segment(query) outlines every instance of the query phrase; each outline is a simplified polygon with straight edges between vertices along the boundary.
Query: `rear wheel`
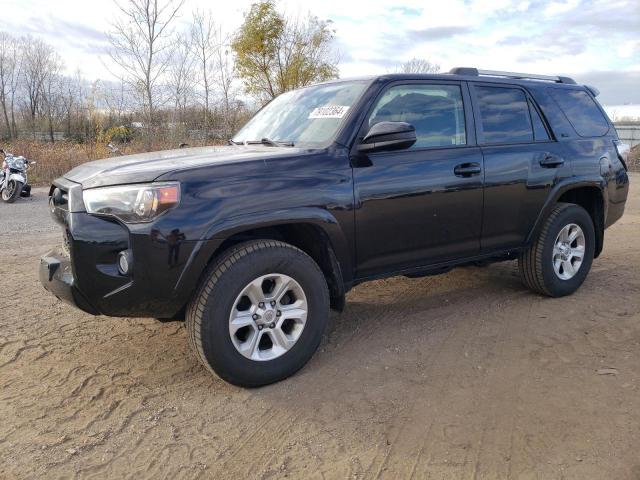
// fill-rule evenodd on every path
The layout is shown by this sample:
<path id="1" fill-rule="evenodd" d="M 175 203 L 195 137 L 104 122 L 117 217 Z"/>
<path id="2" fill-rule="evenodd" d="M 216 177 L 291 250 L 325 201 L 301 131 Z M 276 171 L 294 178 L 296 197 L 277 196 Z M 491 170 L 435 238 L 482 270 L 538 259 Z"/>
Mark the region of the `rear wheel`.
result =
<path id="1" fill-rule="evenodd" d="M 19 197 L 23 187 L 23 183 L 14 180 L 10 180 L 7 185 L 7 187 L 2 192 L 2 200 L 8 203 L 14 203 L 18 197 Z"/>
<path id="2" fill-rule="evenodd" d="M 584 281 L 590 269 L 593 259 L 595 247 L 595 233 L 592 219 L 585 209 L 575 204 L 560 203 L 556 206 L 547 219 L 537 238 L 531 247 L 521 254 L 519 258 L 519 268 L 523 281 L 530 289 L 547 296 L 557 297 L 571 294 L 579 288 Z"/>
<path id="3" fill-rule="evenodd" d="M 302 251 L 286 243 L 268 240 L 243 243 L 224 253 L 212 266 L 187 310 L 187 327 L 192 348 L 201 362 L 226 381 L 243 387 L 254 387 L 279 381 L 291 375 L 305 365 L 319 345 L 328 320 L 329 308 L 329 296 L 326 280 L 316 263 Z"/>

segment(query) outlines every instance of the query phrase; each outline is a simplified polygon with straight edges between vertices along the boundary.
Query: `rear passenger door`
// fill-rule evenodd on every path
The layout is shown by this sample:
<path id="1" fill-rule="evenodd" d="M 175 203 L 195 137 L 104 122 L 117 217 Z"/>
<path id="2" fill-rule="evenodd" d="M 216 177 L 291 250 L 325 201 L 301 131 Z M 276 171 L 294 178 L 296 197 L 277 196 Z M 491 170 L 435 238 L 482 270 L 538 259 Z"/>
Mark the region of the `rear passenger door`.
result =
<path id="1" fill-rule="evenodd" d="M 469 82 L 474 108 L 478 141 L 484 157 L 484 201 L 481 249 L 484 253 L 521 246 L 535 223 L 537 217 L 552 187 L 558 180 L 571 174 L 569 162 L 564 158 L 562 145 L 554 141 L 539 110 L 526 90 L 516 85 Z"/>

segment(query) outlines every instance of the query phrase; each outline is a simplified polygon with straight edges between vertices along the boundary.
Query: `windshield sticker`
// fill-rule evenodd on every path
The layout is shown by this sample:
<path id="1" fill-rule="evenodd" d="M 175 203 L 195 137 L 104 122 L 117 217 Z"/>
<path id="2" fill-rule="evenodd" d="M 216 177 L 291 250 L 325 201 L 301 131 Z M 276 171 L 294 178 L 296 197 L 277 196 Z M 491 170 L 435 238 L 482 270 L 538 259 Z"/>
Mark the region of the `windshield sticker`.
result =
<path id="1" fill-rule="evenodd" d="M 339 119 L 343 118 L 350 106 L 330 105 L 326 105 L 328 106 L 317 107 L 309 114 L 308 119 L 328 118 Z"/>

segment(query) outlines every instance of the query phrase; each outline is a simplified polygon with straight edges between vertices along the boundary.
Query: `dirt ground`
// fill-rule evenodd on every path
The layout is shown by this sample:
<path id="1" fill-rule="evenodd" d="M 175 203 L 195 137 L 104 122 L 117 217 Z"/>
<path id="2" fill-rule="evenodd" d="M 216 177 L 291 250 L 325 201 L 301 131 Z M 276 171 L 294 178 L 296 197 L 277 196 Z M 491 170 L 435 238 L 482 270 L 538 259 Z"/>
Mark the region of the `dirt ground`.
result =
<path id="1" fill-rule="evenodd" d="M 314 478 L 397 478 L 640 479 L 640 174 L 634 174 L 626 216 L 606 233 L 605 249 L 582 288 L 571 297 L 547 300 L 522 288 L 513 263 L 459 269 L 445 275 L 415 280 L 398 278 L 361 285 L 350 293 L 344 314 L 334 314 L 327 338 L 308 366 L 289 380 L 262 389 L 244 390 L 228 385 L 203 369 L 189 352 L 182 323 L 160 323 L 151 319 L 123 319 L 88 316 L 58 301 L 41 288 L 35 275 L 39 256 L 60 241 L 60 234 L 48 219 L 43 190 L 38 190 L 34 200 L 0 208 L 0 479 L 27 478 Z M 23 221 L 7 221 L 17 211 Z"/>

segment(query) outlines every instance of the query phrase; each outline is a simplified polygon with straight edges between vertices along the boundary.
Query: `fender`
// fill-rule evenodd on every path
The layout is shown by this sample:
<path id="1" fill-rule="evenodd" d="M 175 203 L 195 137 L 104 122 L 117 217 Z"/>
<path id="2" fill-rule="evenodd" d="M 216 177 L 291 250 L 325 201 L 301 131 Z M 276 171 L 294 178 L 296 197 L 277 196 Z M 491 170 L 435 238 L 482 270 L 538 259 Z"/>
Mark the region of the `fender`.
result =
<path id="1" fill-rule="evenodd" d="M 211 226 L 208 230 L 196 243 L 174 288 L 174 292 L 182 291 L 189 293 L 196 287 L 202 273 L 215 253 L 224 241 L 236 234 L 251 230 L 287 224 L 310 224 L 319 227 L 324 233 L 335 256 L 345 284 L 350 285 L 352 268 L 349 246 L 346 236 L 337 220 L 329 211 L 322 208 L 310 207 L 300 207 L 296 208 L 261 212 L 255 212 L 226 219 Z"/>
<path id="2" fill-rule="evenodd" d="M 16 180 L 14 181 L 18 182 L 25 184 L 26 183 L 26 179 L 25 176 L 19 173 L 11 173 L 8 178 L 7 181 Z"/>
<path id="3" fill-rule="evenodd" d="M 560 197 L 566 192 L 577 188 L 586 187 L 596 187 L 600 192 L 603 199 L 603 209 L 604 219 L 607 216 L 608 202 L 606 201 L 607 183 L 601 176 L 577 176 L 575 177 L 568 177 L 558 182 L 551 190 L 539 214 L 533 227 L 528 234 L 525 245 L 527 246 L 531 245 L 541 229 L 546 219 L 551 212 Z"/>

